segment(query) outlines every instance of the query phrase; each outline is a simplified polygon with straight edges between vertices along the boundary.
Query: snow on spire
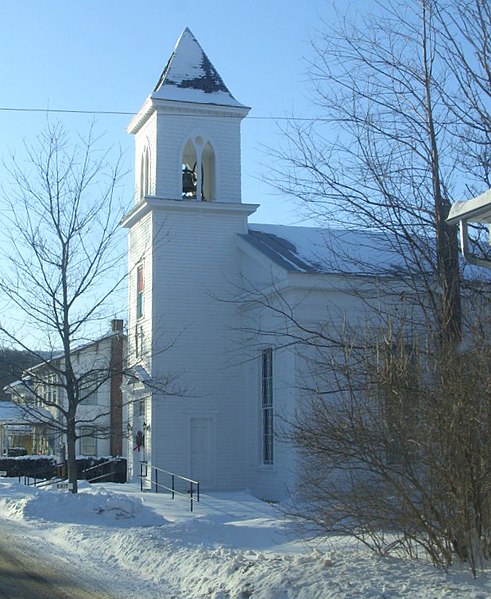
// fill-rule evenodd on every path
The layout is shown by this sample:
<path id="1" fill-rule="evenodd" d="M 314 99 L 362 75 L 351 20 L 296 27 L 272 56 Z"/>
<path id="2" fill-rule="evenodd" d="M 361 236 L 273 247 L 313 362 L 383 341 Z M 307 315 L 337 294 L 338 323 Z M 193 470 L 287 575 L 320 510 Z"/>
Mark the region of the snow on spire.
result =
<path id="1" fill-rule="evenodd" d="M 189 28 L 185 28 L 177 42 L 174 50 L 151 96 L 154 99 L 174 100 L 203 103 L 231 106 L 243 106 L 234 98 Z"/>

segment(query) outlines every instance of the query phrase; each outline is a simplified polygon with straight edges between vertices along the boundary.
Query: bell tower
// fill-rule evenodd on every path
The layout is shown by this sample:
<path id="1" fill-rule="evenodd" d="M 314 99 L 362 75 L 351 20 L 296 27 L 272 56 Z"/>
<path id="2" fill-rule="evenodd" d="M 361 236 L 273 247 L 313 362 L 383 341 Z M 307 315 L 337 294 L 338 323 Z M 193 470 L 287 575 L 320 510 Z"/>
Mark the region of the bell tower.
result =
<path id="1" fill-rule="evenodd" d="M 228 202 L 241 202 L 240 161 L 240 121 L 249 113 L 249 108 L 241 104 L 233 97 L 192 33 L 187 27 L 181 35 L 171 56 L 153 91 L 148 97 L 139 113 L 132 119 L 128 129 L 136 137 L 136 202 L 140 201 L 143 197 L 152 196 L 165 199 Z"/>
<path id="2" fill-rule="evenodd" d="M 237 329 L 241 311 L 230 298 L 241 286 L 237 238 L 248 231 L 247 218 L 258 206 L 241 202 L 240 124 L 250 110 L 235 99 L 189 29 L 185 29 L 154 89 L 127 128 L 135 137 L 135 206 L 123 219 L 122 225 L 129 229 L 129 261 L 128 364 L 141 374 L 140 383 L 127 386 L 128 428 L 134 437 L 139 430 L 144 441 L 138 455 L 129 447 L 130 474 L 138 475 L 137 462 L 143 458 L 146 464 L 199 480 L 203 488 L 244 488 L 245 458 L 242 449 L 245 443 L 244 410 L 245 392 L 241 386 L 242 364 L 232 364 L 231 357 L 237 346 L 233 331 Z"/>

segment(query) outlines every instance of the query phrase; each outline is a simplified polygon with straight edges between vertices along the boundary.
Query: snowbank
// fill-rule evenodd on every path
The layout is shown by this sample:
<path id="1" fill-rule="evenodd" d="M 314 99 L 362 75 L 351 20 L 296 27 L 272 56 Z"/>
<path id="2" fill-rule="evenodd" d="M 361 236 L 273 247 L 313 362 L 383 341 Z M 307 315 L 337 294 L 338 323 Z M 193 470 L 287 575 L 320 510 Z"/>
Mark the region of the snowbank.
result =
<path id="1" fill-rule="evenodd" d="M 82 482 L 81 492 L 75 496 L 63 490 L 41 490 L 20 486 L 12 480 L 1 480 L 0 485 L 0 514 L 23 527 L 28 527 L 34 542 L 51 543 L 52 549 L 70 560 L 103 572 L 105 582 L 112 577 L 111 587 L 118 598 L 133 597 L 137 588 L 137 597 L 158 597 L 228 599 L 279 599 L 408 598 L 434 599 L 460 597 L 483 599 L 491 596 L 491 581 L 488 572 L 474 580 L 464 568 L 446 574 L 425 563 L 389 558 L 380 559 L 347 538 L 330 538 L 316 544 L 302 540 L 292 525 L 275 508 L 244 493 L 204 495 L 192 514 L 187 501 L 181 499 L 172 501 L 168 495 L 142 493 L 132 484 L 97 487 Z"/>

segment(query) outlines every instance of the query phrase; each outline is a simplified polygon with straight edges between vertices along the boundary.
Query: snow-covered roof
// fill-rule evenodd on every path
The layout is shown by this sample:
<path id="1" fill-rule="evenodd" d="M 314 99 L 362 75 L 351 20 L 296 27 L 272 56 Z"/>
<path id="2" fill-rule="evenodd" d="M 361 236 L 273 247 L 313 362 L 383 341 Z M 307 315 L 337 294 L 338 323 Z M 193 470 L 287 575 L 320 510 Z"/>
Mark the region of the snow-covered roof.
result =
<path id="1" fill-rule="evenodd" d="M 244 107 L 232 95 L 215 68 L 190 30 L 186 28 L 182 33 L 168 62 L 151 96 L 152 99 L 169 100 L 204 103 L 226 106 Z"/>
<path id="2" fill-rule="evenodd" d="M 32 410 L 36 412 L 36 413 L 29 414 L 29 410 L 25 409 L 14 402 L 8 401 L 0 401 L 0 424 L 26 424 L 39 423 L 39 418 L 35 416 L 38 414 L 42 417 L 49 417 L 50 415 L 46 409 L 38 406 Z"/>
<path id="3" fill-rule="evenodd" d="M 478 222 L 491 223 L 491 189 L 484 193 L 470 200 L 455 202 L 451 207 L 447 221 L 450 224 L 454 224 L 461 220 L 468 220 Z"/>
<path id="4" fill-rule="evenodd" d="M 29 374 L 25 374 L 22 379 L 11 382 L 3 387 L 3 391 L 9 394 L 22 395 L 28 394 L 31 387 L 31 377 Z M 122 336 L 125 340 L 126 336 L 123 331 L 118 329 L 111 332 L 93 341 L 88 342 L 73 349 L 71 353 L 72 356 L 79 354 L 101 343 L 114 337 Z M 59 351 L 45 357 L 46 359 L 26 369 L 26 373 L 30 372 L 33 373 L 38 369 L 44 369 L 47 365 L 55 363 L 59 360 L 63 360 L 64 356 L 64 351 Z"/>
<path id="5" fill-rule="evenodd" d="M 134 384 L 135 382 L 139 382 L 144 384 L 148 383 L 152 380 L 150 375 L 146 369 L 142 366 L 137 364 L 129 368 L 127 372 L 127 384 Z"/>
<path id="6" fill-rule="evenodd" d="M 254 224 L 249 226 L 249 233 L 242 236 L 246 241 L 267 256 L 277 264 L 288 271 L 303 273 L 328 273 L 338 272 L 354 274 L 367 274 L 375 272 L 379 274 L 399 273 L 406 268 L 403 258 L 395 251 L 386 235 L 369 231 L 360 231 L 277 225 Z"/>
<path id="7" fill-rule="evenodd" d="M 92 341 L 89 341 L 72 349 L 71 354 L 73 356 L 79 354 L 96 346 L 114 337 L 121 337 L 126 338 L 125 333 L 121 330 L 114 330 Z M 63 350 L 53 353 L 43 361 L 38 363 L 27 369 L 29 371 L 33 371 L 40 367 L 42 368 L 49 364 L 57 361 L 58 360 L 63 360 L 65 355 Z"/>

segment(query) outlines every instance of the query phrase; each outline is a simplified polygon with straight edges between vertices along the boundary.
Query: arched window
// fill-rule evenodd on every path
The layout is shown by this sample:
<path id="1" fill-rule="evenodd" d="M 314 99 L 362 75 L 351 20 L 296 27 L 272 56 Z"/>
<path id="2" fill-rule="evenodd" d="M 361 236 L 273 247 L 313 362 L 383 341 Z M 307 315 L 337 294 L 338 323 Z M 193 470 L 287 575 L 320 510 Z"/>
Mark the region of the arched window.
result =
<path id="1" fill-rule="evenodd" d="M 202 137 L 197 136 L 193 139 L 188 141 L 184 148 L 182 159 L 182 198 L 195 199 L 203 201 L 210 201 L 215 199 L 215 157 L 213 149 L 209 142 L 205 143 Z"/>
<path id="2" fill-rule="evenodd" d="M 140 199 L 142 199 L 150 193 L 150 174 L 149 153 L 148 146 L 143 151 L 141 159 L 140 172 Z"/>
<path id="3" fill-rule="evenodd" d="M 182 160 L 182 198 L 195 199 L 197 198 L 197 189 L 198 179 L 197 174 L 198 158 L 195 146 L 191 140 L 188 140 L 184 149 Z"/>
<path id="4" fill-rule="evenodd" d="M 208 141 L 205 146 L 202 155 L 202 200 L 215 200 L 215 156 L 211 145 Z"/>

